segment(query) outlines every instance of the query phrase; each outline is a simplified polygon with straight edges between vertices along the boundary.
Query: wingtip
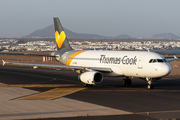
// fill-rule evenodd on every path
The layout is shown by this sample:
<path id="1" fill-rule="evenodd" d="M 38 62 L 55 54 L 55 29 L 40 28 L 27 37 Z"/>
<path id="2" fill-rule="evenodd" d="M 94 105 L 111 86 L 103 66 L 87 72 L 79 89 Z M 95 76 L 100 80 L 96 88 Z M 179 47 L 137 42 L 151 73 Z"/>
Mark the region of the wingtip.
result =
<path id="1" fill-rule="evenodd" d="M 178 58 L 175 56 L 174 54 L 174 58 Z"/>

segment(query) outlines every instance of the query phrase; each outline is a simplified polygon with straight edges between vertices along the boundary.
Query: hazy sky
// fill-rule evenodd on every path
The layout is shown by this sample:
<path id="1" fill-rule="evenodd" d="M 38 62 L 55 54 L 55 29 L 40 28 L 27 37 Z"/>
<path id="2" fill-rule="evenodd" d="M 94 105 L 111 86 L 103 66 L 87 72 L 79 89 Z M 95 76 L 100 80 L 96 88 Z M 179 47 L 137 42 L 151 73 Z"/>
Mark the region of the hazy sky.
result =
<path id="1" fill-rule="evenodd" d="M 41 29 L 53 24 L 53 17 L 59 17 L 60 20 L 63 26 L 64 27 L 74 32 L 81 33 L 100 34 L 98 35 L 110 36 L 114 37 L 121 34 L 127 34 L 133 37 L 150 37 L 155 34 L 160 33 L 166 33 L 170 32 L 180 37 L 180 0 L 0 0 L 0 38 L 5 37 L 20 37 L 29 34 L 38 29 Z"/>

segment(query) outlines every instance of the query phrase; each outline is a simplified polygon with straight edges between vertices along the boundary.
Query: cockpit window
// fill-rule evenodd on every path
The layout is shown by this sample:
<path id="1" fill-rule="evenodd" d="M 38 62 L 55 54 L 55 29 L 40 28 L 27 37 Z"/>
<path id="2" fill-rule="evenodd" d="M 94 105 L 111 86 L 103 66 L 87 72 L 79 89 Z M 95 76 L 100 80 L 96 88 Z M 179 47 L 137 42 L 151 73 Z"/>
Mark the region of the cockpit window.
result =
<path id="1" fill-rule="evenodd" d="M 155 59 L 154 58 L 153 63 L 157 62 L 157 59 Z"/>
<path id="2" fill-rule="evenodd" d="M 150 63 L 154 60 L 152 59 L 148 62 Z"/>
<path id="3" fill-rule="evenodd" d="M 158 62 L 163 62 L 163 59 L 157 59 Z"/>
<path id="4" fill-rule="evenodd" d="M 164 62 L 167 62 L 166 59 L 163 59 Z"/>
<path id="5" fill-rule="evenodd" d="M 150 59 L 149 63 L 158 63 L 156 62 L 160 63 L 165 62 L 167 61 L 164 59 Z"/>

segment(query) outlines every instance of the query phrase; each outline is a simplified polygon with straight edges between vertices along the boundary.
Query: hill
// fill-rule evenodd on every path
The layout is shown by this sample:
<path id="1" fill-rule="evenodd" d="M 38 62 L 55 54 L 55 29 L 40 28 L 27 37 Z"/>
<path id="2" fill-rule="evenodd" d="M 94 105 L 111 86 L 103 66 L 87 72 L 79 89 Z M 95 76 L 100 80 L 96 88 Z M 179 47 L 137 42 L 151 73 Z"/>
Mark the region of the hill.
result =
<path id="1" fill-rule="evenodd" d="M 40 37 L 49 38 L 54 38 L 55 34 L 54 36 L 54 27 L 55 26 L 51 25 L 47 27 L 39 30 L 37 30 L 28 35 L 22 37 L 29 38 L 42 38 Z M 64 30 L 66 34 L 68 37 L 69 38 L 84 39 L 103 39 L 112 38 L 110 37 L 102 36 L 100 35 L 92 34 L 76 33 L 71 31 L 65 28 L 64 29 Z"/>
<path id="2" fill-rule="evenodd" d="M 124 34 L 120 35 L 116 36 L 118 37 L 114 37 L 117 39 L 132 39 L 132 37 L 128 35 Z"/>
<path id="3" fill-rule="evenodd" d="M 180 39 L 180 37 L 175 35 L 171 33 L 164 33 L 160 34 L 156 34 L 151 37 L 151 39 Z"/>

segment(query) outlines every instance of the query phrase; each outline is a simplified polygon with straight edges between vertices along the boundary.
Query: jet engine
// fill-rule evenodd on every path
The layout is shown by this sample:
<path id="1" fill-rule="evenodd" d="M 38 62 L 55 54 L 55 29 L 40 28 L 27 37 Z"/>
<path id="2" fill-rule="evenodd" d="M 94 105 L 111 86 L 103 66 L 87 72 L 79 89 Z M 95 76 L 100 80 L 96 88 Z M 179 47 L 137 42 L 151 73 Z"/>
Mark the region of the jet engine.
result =
<path id="1" fill-rule="evenodd" d="M 158 82 L 163 78 L 152 78 L 153 81 Z"/>
<path id="2" fill-rule="evenodd" d="M 89 72 L 85 72 L 80 75 L 79 74 L 79 78 L 78 76 L 79 80 L 81 80 L 83 83 L 92 85 L 95 84 L 99 84 L 103 81 L 103 77 L 101 73 L 96 71 L 91 71 Z"/>

